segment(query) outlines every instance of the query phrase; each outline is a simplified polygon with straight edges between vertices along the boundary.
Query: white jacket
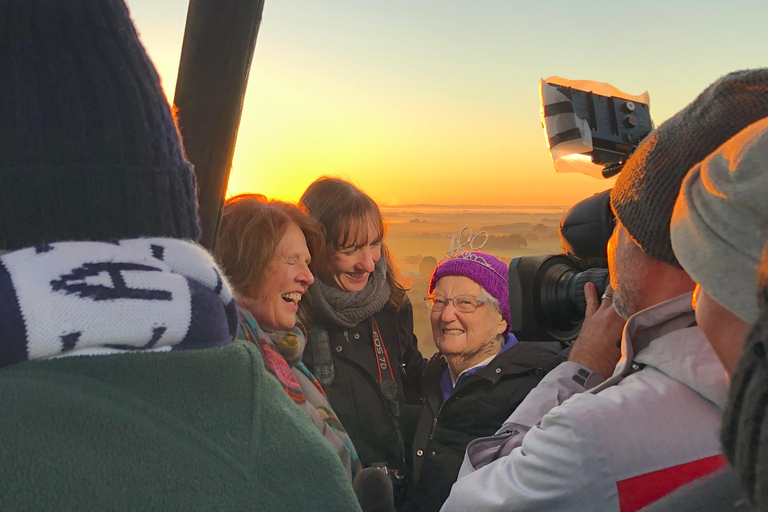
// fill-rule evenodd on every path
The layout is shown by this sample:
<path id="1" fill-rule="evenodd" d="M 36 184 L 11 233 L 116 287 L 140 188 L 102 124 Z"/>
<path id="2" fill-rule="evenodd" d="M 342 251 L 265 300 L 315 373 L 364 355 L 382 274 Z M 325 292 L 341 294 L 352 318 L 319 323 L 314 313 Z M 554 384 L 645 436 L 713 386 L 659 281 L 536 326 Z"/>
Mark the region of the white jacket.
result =
<path id="1" fill-rule="evenodd" d="M 635 314 L 626 324 L 622 339 L 622 356 L 612 377 L 601 383 L 602 376 L 572 362 L 563 363 L 547 375 L 508 419 L 495 436 L 476 440 L 469 444 L 462 471 L 441 511 L 618 511 L 637 510 L 686 483 L 722 467 L 724 463 L 718 438 L 721 411 L 727 399 L 728 376 L 695 322 L 689 293 Z"/>

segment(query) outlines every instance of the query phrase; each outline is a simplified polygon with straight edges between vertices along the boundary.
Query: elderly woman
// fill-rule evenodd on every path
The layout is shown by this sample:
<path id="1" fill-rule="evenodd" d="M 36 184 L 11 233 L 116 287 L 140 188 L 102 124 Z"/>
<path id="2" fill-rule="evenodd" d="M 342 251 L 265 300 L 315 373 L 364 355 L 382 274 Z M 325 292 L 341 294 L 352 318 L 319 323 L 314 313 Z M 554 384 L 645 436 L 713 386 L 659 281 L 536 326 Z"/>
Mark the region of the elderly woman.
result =
<path id="1" fill-rule="evenodd" d="M 322 254 L 324 248 L 323 229 L 309 216 L 297 207 L 283 202 L 267 200 L 263 195 L 244 194 L 228 199 L 224 207 L 216 252 L 216 256 L 233 284 L 240 313 L 238 337 L 254 344 L 261 350 L 267 368 L 282 386 L 287 394 L 312 422 L 339 455 L 351 480 L 361 467 L 353 445 L 333 410 L 317 380 L 301 360 L 306 344 L 306 333 L 302 324 L 297 320 L 301 299 L 314 280 L 310 267 L 312 256 Z"/>
<path id="2" fill-rule="evenodd" d="M 435 269 L 430 280 L 426 302 L 429 309 L 434 342 L 439 351 L 429 362 L 422 377 L 424 401 L 415 436 L 413 450 L 414 469 L 412 491 L 408 501 L 409 510 L 438 511 L 448 496 L 452 485 L 456 480 L 468 443 L 475 438 L 492 435 L 549 370 L 565 360 L 560 343 L 520 342 L 510 333 L 510 312 L 507 269 L 506 264 L 488 253 L 474 251 L 455 255 L 441 262 Z"/>
<path id="3" fill-rule="evenodd" d="M 404 444 L 412 435 L 420 397 L 418 383 L 425 362 L 418 349 L 413 330 L 413 311 L 384 244 L 386 224 L 376 203 L 366 194 L 348 182 L 335 178 L 323 177 L 311 184 L 299 201 L 325 229 L 326 258 L 318 265 L 318 278 L 309 289 L 313 326 L 304 360 L 321 381 L 334 407 L 358 450 L 363 465 L 379 467 L 394 475 L 397 482 L 404 482 L 407 449 Z M 395 485 L 396 501 L 401 500 L 401 485 Z"/>

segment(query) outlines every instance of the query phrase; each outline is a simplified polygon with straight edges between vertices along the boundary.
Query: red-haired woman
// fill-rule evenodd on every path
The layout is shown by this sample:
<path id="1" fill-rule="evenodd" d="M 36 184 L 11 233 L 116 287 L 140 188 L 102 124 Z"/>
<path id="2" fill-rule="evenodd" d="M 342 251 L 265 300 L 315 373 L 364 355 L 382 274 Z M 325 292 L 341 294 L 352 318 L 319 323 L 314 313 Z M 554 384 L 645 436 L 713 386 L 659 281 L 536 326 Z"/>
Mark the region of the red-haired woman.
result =
<path id="1" fill-rule="evenodd" d="M 324 240 L 321 226 L 298 207 L 284 202 L 269 200 L 259 194 L 244 194 L 228 199 L 224 207 L 216 252 L 216 256 L 234 288 L 240 313 L 238 338 L 246 340 L 260 348 L 267 368 L 278 380 L 288 395 L 309 418 L 338 454 L 351 481 L 360 468 L 360 463 L 350 439 L 330 405 L 321 386 L 301 360 L 306 344 L 306 333 L 297 315 L 302 297 L 314 280 L 310 267 L 312 260 L 324 251 Z"/>

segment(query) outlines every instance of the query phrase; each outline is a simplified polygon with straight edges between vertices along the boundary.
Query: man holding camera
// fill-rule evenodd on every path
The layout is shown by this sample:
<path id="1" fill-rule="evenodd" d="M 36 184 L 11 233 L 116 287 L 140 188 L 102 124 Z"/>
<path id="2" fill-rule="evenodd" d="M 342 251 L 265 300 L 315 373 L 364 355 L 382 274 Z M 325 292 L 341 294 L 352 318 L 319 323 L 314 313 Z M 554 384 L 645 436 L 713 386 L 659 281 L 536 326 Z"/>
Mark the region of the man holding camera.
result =
<path id="1" fill-rule="evenodd" d="M 768 70 L 751 70 L 729 74 L 708 87 L 697 99 L 649 135 L 628 160 L 611 194 L 611 207 L 618 221 L 608 246 L 611 286 L 599 303 L 593 285 L 585 287 L 588 302 L 587 319 L 567 361 L 548 374 L 493 437 L 475 440 L 468 448 L 463 468 L 443 511 L 494 510 L 586 510 L 639 510 L 682 485 L 717 470 L 725 464 L 718 440 L 719 418 L 727 397 L 727 374 L 696 324 L 691 303 L 694 283 L 674 258 L 669 233 L 671 213 L 686 172 L 747 125 L 768 115 Z M 620 351 L 615 349 L 620 335 Z"/>

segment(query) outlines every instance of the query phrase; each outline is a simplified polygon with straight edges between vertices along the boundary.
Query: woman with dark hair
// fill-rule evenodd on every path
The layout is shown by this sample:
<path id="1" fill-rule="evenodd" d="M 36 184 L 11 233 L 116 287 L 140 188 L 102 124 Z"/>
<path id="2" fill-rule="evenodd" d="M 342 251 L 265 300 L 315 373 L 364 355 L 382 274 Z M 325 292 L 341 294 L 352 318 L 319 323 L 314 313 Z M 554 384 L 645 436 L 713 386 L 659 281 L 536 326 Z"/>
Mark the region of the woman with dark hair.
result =
<path id="1" fill-rule="evenodd" d="M 360 469 L 360 463 L 352 443 L 329 403 L 321 386 L 301 360 L 306 344 L 306 331 L 298 319 L 302 297 L 314 280 L 310 267 L 313 259 L 324 252 L 324 240 L 322 228 L 316 221 L 296 206 L 284 202 L 269 200 L 260 194 L 242 194 L 229 199 L 225 203 L 216 251 L 216 256 L 234 288 L 240 315 L 237 337 L 252 343 L 260 349 L 267 368 L 278 381 L 291 399 L 309 418 L 340 457 L 351 480 Z"/>
<path id="2" fill-rule="evenodd" d="M 367 195 L 348 182 L 336 178 L 322 177 L 310 185 L 299 201 L 325 229 L 326 256 L 318 266 L 318 278 L 309 289 L 313 328 L 304 360 L 323 385 L 334 408 L 356 446 L 363 465 L 383 468 L 394 476 L 396 501 L 400 493 L 397 483 L 403 479 L 406 469 L 406 441 L 410 441 L 418 408 L 406 406 L 420 404 L 419 379 L 425 362 L 419 351 L 413 331 L 413 311 L 384 242 L 387 227 L 377 204 Z"/>

